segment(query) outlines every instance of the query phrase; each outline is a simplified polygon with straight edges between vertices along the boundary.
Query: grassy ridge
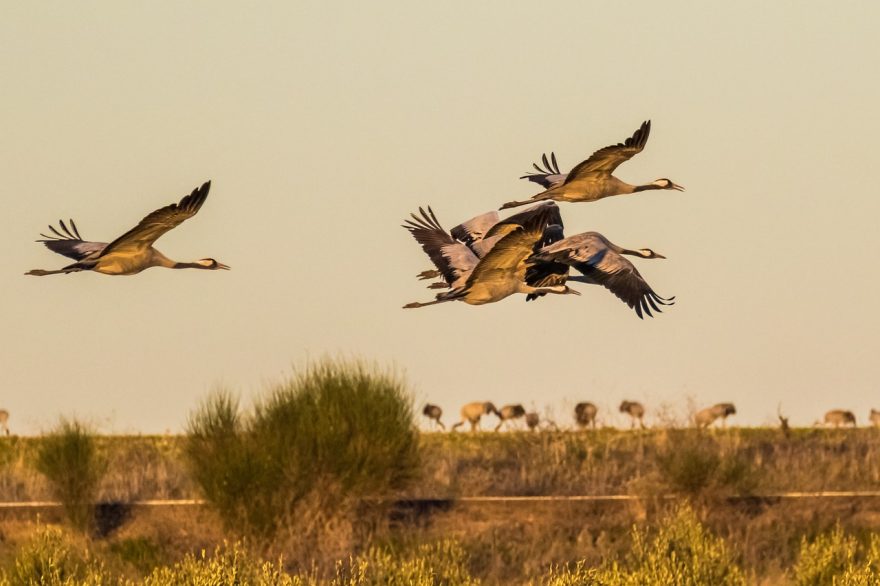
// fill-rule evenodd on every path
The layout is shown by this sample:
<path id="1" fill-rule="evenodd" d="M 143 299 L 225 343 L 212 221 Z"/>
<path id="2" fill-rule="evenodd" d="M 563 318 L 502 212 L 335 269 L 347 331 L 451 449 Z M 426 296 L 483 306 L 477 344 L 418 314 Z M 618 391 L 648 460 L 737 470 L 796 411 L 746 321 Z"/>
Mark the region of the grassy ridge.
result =
<path id="1" fill-rule="evenodd" d="M 676 430 L 621 431 L 608 429 L 595 432 L 485 433 L 426 433 L 419 438 L 422 460 L 420 478 L 401 496 L 430 497 L 493 495 L 652 494 L 662 490 L 678 490 L 687 479 L 674 480 L 673 468 L 687 468 L 687 462 L 673 462 L 676 453 L 723 462 L 736 461 L 752 476 L 743 487 L 721 486 L 728 492 L 770 493 L 789 491 L 848 490 L 873 490 L 880 487 L 880 429 L 839 430 L 807 428 L 793 430 L 791 438 L 786 440 L 777 429 L 736 428 L 707 432 Z M 196 498 L 200 496 L 183 460 L 184 438 L 177 436 L 98 436 L 97 442 L 107 459 L 107 472 L 98 490 L 100 500 Z M 51 500 L 51 489 L 36 468 L 37 453 L 45 438 L 0 438 L 0 501 Z"/>

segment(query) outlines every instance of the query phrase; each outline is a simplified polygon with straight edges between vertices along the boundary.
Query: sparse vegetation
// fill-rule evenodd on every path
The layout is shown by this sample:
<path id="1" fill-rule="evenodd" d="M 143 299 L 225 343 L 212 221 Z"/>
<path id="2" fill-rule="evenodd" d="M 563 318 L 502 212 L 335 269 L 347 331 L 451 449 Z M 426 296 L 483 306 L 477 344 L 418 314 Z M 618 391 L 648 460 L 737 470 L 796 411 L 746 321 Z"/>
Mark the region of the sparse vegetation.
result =
<path id="1" fill-rule="evenodd" d="M 62 503 L 68 520 L 73 527 L 83 532 L 88 532 L 92 529 L 94 520 L 94 504 L 97 499 L 99 484 L 106 470 L 106 459 L 99 449 L 93 431 L 85 424 L 75 420 L 62 419 L 59 425 L 51 432 L 41 439 L 36 456 L 36 467 L 48 480 L 53 496 Z"/>

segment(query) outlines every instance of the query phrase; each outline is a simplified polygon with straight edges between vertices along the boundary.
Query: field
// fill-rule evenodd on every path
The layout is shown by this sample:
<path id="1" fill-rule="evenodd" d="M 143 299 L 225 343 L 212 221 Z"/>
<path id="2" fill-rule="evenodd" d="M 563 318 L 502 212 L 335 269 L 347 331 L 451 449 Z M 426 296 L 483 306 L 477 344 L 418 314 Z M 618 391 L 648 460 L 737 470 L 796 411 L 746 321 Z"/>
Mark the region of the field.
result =
<path id="1" fill-rule="evenodd" d="M 333 529 L 333 519 L 328 519 L 328 536 L 308 560 L 291 545 L 291 535 L 272 546 L 240 546 L 259 558 L 282 561 L 283 571 L 322 577 L 340 571 L 336 561 L 385 552 L 392 559 L 412 557 L 421 548 L 452 548 L 456 561 L 472 579 L 487 584 L 547 583 L 560 577 L 564 566 L 599 567 L 613 560 L 634 560 L 634 526 L 653 533 L 668 525 L 686 502 L 695 522 L 724 543 L 731 559 L 750 583 L 807 583 L 795 575 L 803 545 L 838 528 L 856 547 L 869 548 L 870 534 L 880 531 L 880 497 L 784 498 L 785 492 L 872 491 L 880 484 L 880 432 L 873 429 L 794 429 L 787 438 L 778 429 L 736 428 L 705 431 L 674 429 L 631 431 L 604 429 L 592 432 L 428 433 L 419 434 L 420 472 L 407 488 L 396 491 L 370 520 L 370 528 Z M 184 436 L 97 436 L 97 444 L 107 463 L 99 488 L 96 529 L 88 538 L 63 534 L 116 575 L 138 580 L 162 567 L 215 548 L 234 536 L 209 505 L 133 505 L 136 501 L 202 498 L 184 459 Z M 44 438 L 12 438 L 0 440 L 0 502 L 53 501 L 53 491 L 34 463 Z M 1 509 L 0 567 L 12 568 L 28 544 L 64 520 L 59 508 Z M 616 501 L 546 500 L 471 500 L 462 497 L 536 497 L 628 494 L 636 499 Z M 853 560 L 869 559 L 868 553 L 855 553 Z"/>

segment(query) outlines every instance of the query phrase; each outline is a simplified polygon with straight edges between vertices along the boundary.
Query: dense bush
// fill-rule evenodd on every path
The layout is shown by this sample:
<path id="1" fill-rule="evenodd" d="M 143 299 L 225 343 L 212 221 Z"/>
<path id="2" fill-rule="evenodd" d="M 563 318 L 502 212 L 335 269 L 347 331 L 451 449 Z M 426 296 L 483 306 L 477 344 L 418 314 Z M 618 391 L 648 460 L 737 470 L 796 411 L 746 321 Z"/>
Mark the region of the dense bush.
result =
<path id="1" fill-rule="evenodd" d="M 545 586 L 655 586 L 674 584 L 678 586 L 731 586 L 745 584 L 745 579 L 722 540 L 713 536 L 706 531 L 689 508 L 683 506 L 663 523 L 651 539 L 647 531 L 633 530 L 633 548 L 627 560 L 623 563 L 613 562 L 598 568 L 588 568 L 583 564 L 551 573 L 544 582 Z"/>
<path id="2" fill-rule="evenodd" d="M 106 470 L 106 459 L 99 450 L 94 434 L 88 426 L 75 420 L 62 419 L 59 425 L 42 439 L 37 450 L 36 467 L 48 480 L 54 497 L 61 502 L 66 515 L 72 526 L 81 531 L 86 532 L 92 528 L 94 519 L 94 507 L 100 482 Z"/>
<path id="3" fill-rule="evenodd" d="M 243 414 L 235 400 L 227 393 L 215 393 L 189 419 L 186 453 L 194 479 L 228 526 L 244 534 L 270 537 L 281 526 L 302 523 L 306 507 L 310 515 L 340 509 L 343 501 L 365 497 L 381 497 L 404 486 L 418 471 L 418 436 L 413 421 L 411 396 L 401 379 L 359 362 L 326 360 L 309 367 L 275 389 L 248 414 Z"/>

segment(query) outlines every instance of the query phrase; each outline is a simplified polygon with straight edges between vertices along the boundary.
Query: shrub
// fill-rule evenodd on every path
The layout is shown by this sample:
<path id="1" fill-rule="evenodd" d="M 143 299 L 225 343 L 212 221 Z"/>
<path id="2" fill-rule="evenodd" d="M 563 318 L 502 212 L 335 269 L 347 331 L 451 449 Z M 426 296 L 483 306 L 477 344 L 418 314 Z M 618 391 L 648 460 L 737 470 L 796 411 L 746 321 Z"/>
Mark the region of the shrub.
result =
<path id="1" fill-rule="evenodd" d="M 1 583 L 16 586 L 38 585 L 43 586 L 63 586 L 85 584 L 96 586 L 109 583 L 102 566 L 91 557 L 85 547 L 79 544 L 70 536 L 56 528 L 40 527 L 33 538 L 19 550 L 13 561 L 11 573 L 3 573 Z"/>
<path id="2" fill-rule="evenodd" d="M 843 586 L 872 585 L 880 584 L 880 535 L 872 534 L 868 546 L 863 549 L 855 537 L 845 534 L 839 524 L 833 531 L 819 536 L 812 541 L 802 540 L 798 560 L 794 568 L 795 581 L 800 586 L 838 585 Z"/>
<path id="3" fill-rule="evenodd" d="M 468 557 L 459 543 L 453 540 L 446 540 L 422 545 L 410 556 L 393 555 L 388 549 L 372 548 L 365 554 L 349 562 L 348 566 L 338 563 L 336 578 L 332 581 L 330 586 L 463 586 L 476 586 L 481 582 L 471 576 L 468 569 Z"/>
<path id="4" fill-rule="evenodd" d="M 304 585 L 308 583 L 299 579 L 295 580 L 285 573 L 280 563 L 264 562 L 252 556 L 242 548 L 241 544 L 236 543 L 231 546 L 227 544 L 217 547 L 210 558 L 203 549 L 199 556 L 187 554 L 183 560 L 169 567 L 156 568 L 143 582 L 144 586 L 166 586 L 172 584 L 176 586 L 283 586 Z"/>
<path id="5" fill-rule="evenodd" d="M 658 469 L 666 489 L 692 496 L 705 495 L 711 491 L 714 496 L 724 496 L 749 494 L 756 487 L 758 479 L 757 472 L 751 464 L 736 452 L 723 450 L 716 440 L 694 430 L 671 430 L 665 443 L 657 455 Z"/>
<path id="6" fill-rule="evenodd" d="M 78 530 L 86 532 L 92 528 L 94 519 L 94 506 L 100 481 L 106 470 L 106 459 L 100 452 L 94 435 L 90 428 L 84 424 L 75 420 L 62 419 L 58 426 L 41 440 L 37 450 L 36 467 L 47 479 L 54 497 L 61 502 L 66 515 L 71 525 Z"/>
<path id="7" fill-rule="evenodd" d="M 161 565 L 166 557 L 165 553 L 160 545 L 145 537 L 136 537 L 123 539 L 110 544 L 109 549 L 118 559 L 132 566 L 141 574 L 148 574 L 155 568 Z"/>
<path id="8" fill-rule="evenodd" d="M 633 549 L 624 565 L 614 562 L 598 568 L 587 568 L 582 562 L 573 568 L 552 572 L 544 582 L 545 586 L 572 586 L 585 585 L 608 586 L 649 586 L 674 584 L 678 586 L 728 586 L 745 584 L 744 577 L 722 540 L 711 535 L 703 528 L 690 508 L 682 506 L 661 525 L 651 540 L 647 531 L 633 530 Z"/>
<path id="9" fill-rule="evenodd" d="M 306 508 L 310 516 L 344 509 L 341 503 L 366 497 L 381 497 L 403 486 L 414 477 L 419 467 L 417 433 L 413 422 L 411 397 L 401 379 L 358 362 L 326 360 L 309 367 L 272 391 L 266 399 L 258 403 L 251 415 L 242 415 L 237 403 L 228 393 L 216 393 L 189 418 L 186 454 L 194 479 L 228 526 L 244 534 L 270 538 L 281 525 L 302 524 Z"/>

